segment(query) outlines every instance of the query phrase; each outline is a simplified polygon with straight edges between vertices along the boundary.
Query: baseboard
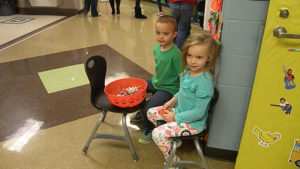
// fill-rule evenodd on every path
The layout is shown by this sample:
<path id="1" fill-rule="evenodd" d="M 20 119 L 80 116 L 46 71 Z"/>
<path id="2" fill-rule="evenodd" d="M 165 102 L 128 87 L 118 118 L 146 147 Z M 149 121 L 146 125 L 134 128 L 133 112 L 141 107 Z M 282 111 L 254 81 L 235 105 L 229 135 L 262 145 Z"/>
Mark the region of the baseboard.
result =
<path id="1" fill-rule="evenodd" d="M 230 161 L 235 162 L 237 155 L 237 151 L 221 149 L 209 147 L 205 147 L 204 155 L 205 154 L 207 156 L 211 157 L 218 158 Z"/>
<path id="2" fill-rule="evenodd" d="M 17 10 L 19 14 L 23 14 L 40 15 L 57 15 L 68 16 L 72 16 L 78 14 L 80 10 L 76 9 L 67 9 L 51 7 L 33 7 L 31 8 L 18 8 L 18 10 Z"/>

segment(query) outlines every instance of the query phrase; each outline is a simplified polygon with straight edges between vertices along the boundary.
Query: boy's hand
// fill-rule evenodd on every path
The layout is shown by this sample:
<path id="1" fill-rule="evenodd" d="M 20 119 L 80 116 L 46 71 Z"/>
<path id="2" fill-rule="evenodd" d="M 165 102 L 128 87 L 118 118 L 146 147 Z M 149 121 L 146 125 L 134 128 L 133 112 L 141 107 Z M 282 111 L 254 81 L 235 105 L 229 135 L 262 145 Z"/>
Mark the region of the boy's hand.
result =
<path id="1" fill-rule="evenodd" d="M 165 121 L 168 122 L 173 122 L 174 121 L 174 117 L 175 113 L 168 110 L 165 110 L 165 113 L 162 115 Z"/>

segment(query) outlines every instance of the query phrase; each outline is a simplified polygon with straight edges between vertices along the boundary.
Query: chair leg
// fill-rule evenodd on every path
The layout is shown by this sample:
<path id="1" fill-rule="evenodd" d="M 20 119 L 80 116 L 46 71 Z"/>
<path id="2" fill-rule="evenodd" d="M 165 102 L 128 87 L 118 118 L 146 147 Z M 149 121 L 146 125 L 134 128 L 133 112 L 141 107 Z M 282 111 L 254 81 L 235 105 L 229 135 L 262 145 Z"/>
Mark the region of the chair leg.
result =
<path id="1" fill-rule="evenodd" d="M 209 169 L 209 168 L 206 161 L 199 143 L 199 138 L 197 137 L 198 138 L 194 138 L 194 143 L 196 147 L 198 153 L 201 158 L 201 166 L 205 169 Z"/>
<path id="2" fill-rule="evenodd" d="M 82 151 L 84 153 L 86 153 L 88 149 L 91 142 L 94 138 L 97 133 L 97 131 L 102 121 L 104 121 L 105 117 L 106 117 L 107 111 L 104 110 L 103 109 L 99 119 L 98 120 L 91 134 L 90 135 L 90 136 L 87 142 Z"/>
<path id="3" fill-rule="evenodd" d="M 132 156 L 134 161 L 138 161 L 138 157 L 134 149 L 134 148 L 129 132 L 127 127 L 126 118 L 127 114 L 125 112 L 122 117 L 122 123 L 125 135 L 125 140 L 129 145 Z"/>
<path id="4" fill-rule="evenodd" d="M 171 141 L 172 146 L 170 147 L 172 147 L 171 150 L 170 155 L 166 162 L 166 164 L 164 168 L 165 169 L 167 169 L 172 166 L 173 161 L 172 161 L 176 154 L 177 145 L 177 141 Z"/>

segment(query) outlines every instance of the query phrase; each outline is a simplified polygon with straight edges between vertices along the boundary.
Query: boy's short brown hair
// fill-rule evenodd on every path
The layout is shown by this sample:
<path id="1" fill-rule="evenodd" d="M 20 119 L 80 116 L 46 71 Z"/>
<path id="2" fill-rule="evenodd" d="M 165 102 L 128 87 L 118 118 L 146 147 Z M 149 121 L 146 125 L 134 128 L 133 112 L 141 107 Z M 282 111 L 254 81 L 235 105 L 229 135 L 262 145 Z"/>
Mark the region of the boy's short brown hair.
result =
<path id="1" fill-rule="evenodd" d="M 173 24 L 173 28 L 174 32 L 177 32 L 177 23 L 176 19 L 169 15 L 166 15 L 158 17 L 157 21 L 155 22 L 158 23 L 171 23 L 172 26 Z"/>

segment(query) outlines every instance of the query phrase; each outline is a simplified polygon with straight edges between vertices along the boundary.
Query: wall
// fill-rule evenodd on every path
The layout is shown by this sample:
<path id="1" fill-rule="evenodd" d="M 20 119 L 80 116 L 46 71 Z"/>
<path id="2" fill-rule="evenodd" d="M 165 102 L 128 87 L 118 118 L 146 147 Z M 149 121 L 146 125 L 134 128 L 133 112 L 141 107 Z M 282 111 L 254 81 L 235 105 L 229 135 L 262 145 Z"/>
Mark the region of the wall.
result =
<path id="1" fill-rule="evenodd" d="M 220 93 L 220 97 L 215 109 L 212 119 L 209 134 L 207 146 L 208 148 L 212 148 L 233 151 L 238 151 L 251 93 L 253 81 L 255 76 L 256 69 L 261 42 L 264 28 L 265 20 L 269 2 L 265 1 L 235 0 L 223 0 L 223 9 L 224 17 L 222 33 L 222 50 L 221 50 L 219 66 L 220 71 L 216 83 Z"/>
<path id="2" fill-rule="evenodd" d="M 19 12 L 23 14 L 48 14 L 67 15 L 72 15 L 77 14 L 79 10 L 83 9 L 83 1 L 81 0 L 18 0 L 18 4 Z"/>

